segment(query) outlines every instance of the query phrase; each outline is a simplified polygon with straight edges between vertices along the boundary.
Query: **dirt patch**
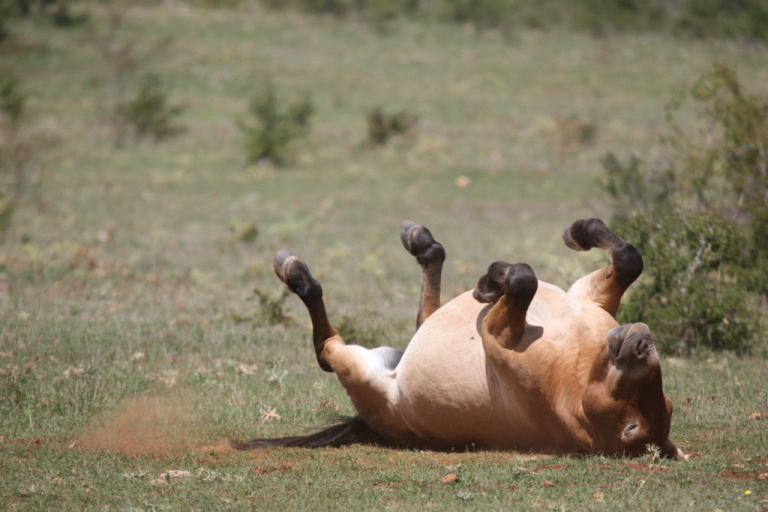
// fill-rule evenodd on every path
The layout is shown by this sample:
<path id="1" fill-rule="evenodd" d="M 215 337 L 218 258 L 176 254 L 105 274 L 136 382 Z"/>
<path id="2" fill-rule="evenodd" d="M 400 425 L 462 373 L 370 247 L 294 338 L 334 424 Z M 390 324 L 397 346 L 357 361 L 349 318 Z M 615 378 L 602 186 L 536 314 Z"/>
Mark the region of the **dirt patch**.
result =
<path id="1" fill-rule="evenodd" d="M 195 440 L 189 428 L 194 419 L 191 409 L 184 400 L 177 397 L 137 397 L 125 401 L 111 418 L 90 428 L 72 444 L 72 448 L 87 451 L 105 451 L 133 456 L 147 455 L 158 457 L 168 456 L 184 452 L 194 451 L 211 458 L 231 450 L 225 440 L 214 444 L 204 444 Z"/>
<path id="2" fill-rule="evenodd" d="M 720 473 L 720 475 L 723 479 L 730 480 L 744 481 L 755 480 L 764 480 L 768 479 L 768 472 L 758 472 L 754 473 L 748 472 L 743 472 L 731 470 L 727 470 Z"/>
<path id="3" fill-rule="evenodd" d="M 532 469 L 535 472 L 544 471 L 546 470 L 559 471 L 567 469 L 571 467 L 569 464 L 564 464 L 561 463 L 557 464 L 546 464 L 538 465 Z"/>

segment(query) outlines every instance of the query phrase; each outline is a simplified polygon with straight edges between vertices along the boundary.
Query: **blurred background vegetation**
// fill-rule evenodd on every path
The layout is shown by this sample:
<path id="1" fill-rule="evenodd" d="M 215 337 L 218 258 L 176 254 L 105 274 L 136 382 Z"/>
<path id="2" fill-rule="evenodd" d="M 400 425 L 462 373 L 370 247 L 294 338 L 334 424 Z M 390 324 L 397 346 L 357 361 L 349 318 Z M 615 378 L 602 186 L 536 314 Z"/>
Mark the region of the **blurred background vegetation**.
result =
<path id="1" fill-rule="evenodd" d="M 668 117 L 653 148 L 596 144 L 596 139 L 606 140 L 604 121 L 610 100 L 599 81 L 591 85 L 591 113 L 573 103 L 566 109 L 546 107 L 558 167 L 576 156 L 604 150 L 596 189 L 575 191 L 574 196 L 612 198 L 612 226 L 646 254 L 648 276 L 636 286 L 621 314 L 622 320 L 641 320 L 653 325 L 665 350 L 683 354 L 700 347 L 748 352 L 764 342 L 764 326 L 768 214 L 766 152 L 768 107 L 765 94 L 743 86 L 734 67 L 713 62 L 691 75 L 664 99 Z M 43 192 L 43 180 L 51 165 L 40 165 L 67 137 L 40 127 L 41 116 L 29 112 L 45 104 L 39 93 L 68 102 L 68 91 L 56 87 L 81 87 L 75 111 L 59 105 L 65 115 L 86 116 L 96 107 L 91 123 L 118 148 L 134 148 L 143 138 L 155 144 L 185 135 L 185 109 L 201 107 L 209 95 L 243 96 L 224 89 L 189 89 L 200 78 L 183 76 L 206 68 L 190 61 L 186 70 L 173 63 L 187 50 L 173 41 L 188 36 L 172 17 L 158 25 L 150 18 L 149 4 L 137 4 L 138 16 L 131 16 L 131 4 L 45 0 L 0 0 L 0 31 L 3 72 L 0 81 L 0 113 L 2 117 L 0 238 L 5 239 L 20 205 L 34 205 L 41 214 L 52 199 Z M 435 24 L 459 24 L 470 47 L 484 38 L 515 52 L 531 34 L 585 33 L 602 52 L 610 52 L 611 35 L 633 34 L 639 46 L 649 42 L 642 34 L 661 34 L 682 48 L 701 38 L 716 45 L 733 44 L 761 56 L 768 25 L 768 3 L 758 0 L 599 1 L 595 0 L 539 2 L 527 0 L 266 0 L 258 4 L 241 0 L 199 0 L 166 4 L 166 10 L 209 9 L 212 17 L 231 11 L 257 18 L 272 10 L 279 13 L 302 12 L 361 30 L 371 30 L 387 46 L 404 35 L 402 26 L 418 32 Z M 327 119 L 341 128 L 345 107 L 344 86 L 305 83 L 298 89 L 285 81 L 297 79 L 267 63 L 258 63 L 248 107 L 232 121 L 240 128 L 242 162 L 287 168 L 313 166 L 307 139 L 319 109 L 336 110 L 337 119 Z M 417 106 L 395 91 L 372 96 L 360 118 L 359 144 L 344 155 L 336 134 L 330 134 L 327 151 L 336 143 L 341 161 L 354 162 L 362 149 L 393 145 L 402 157 L 414 146 L 440 153 L 445 137 L 418 137 L 417 128 L 423 111 L 432 118 L 421 124 L 441 124 L 435 101 Z M 426 68 L 433 64 L 413 46 L 382 50 Z M 69 83 L 29 83 L 49 79 L 44 61 L 72 59 L 59 70 Z M 240 240 L 254 239 L 262 221 L 237 222 Z M 345 42 L 339 49 L 319 48 L 316 55 L 324 59 L 342 59 L 352 48 Z M 477 140 L 499 161 L 508 160 L 497 140 Z M 478 120 L 471 113 L 456 121 L 454 130 L 469 130 Z M 406 72 L 386 80 L 392 85 L 422 79 Z M 488 80 L 505 79 L 501 67 L 489 70 Z M 331 106 L 316 104 L 314 96 L 331 96 Z M 571 174 L 573 190 L 589 183 Z M 496 125 L 487 128 L 502 133 L 510 128 Z M 203 45 L 208 30 L 193 39 Z M 58 30 L 50 39 L 39 31 Z M 286 51 L 290 40 L 274 45 Z M 59 46 L 61 37 L 74 46 Z M 544 163 L 542 172 L 549 174 L 551 165 Z M 427 165 L 445 165 L 438 158 Z M 126 166 L 136 165 L 122 155 Z M 82 72 L 79 83 L 70 79 Z M 286 30 L 278 38 L 291 37 Z"/>

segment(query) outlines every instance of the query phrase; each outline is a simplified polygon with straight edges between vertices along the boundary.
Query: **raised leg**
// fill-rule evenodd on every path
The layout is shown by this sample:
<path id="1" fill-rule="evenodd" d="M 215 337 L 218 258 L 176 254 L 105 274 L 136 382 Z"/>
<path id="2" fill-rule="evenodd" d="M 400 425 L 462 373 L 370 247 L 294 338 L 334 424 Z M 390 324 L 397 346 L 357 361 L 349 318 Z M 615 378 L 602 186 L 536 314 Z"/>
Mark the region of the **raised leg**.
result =
<path id="1" fill-rule="evenodd" d="M 586 220 L 578 220 L 564 230 L 563 239 L 566 245 L 572 249 L 579 251 L 586 251 L 592 248 L 597 247 L 608 251 L 611 257 L 611 263 L 608 267 L 594 272 L 576 281 L 569 289 L 569 293 L 582 299 L 594 302 L 611 314 L 615 316 L 624 293 L 633 282 L 639 277 L 643 270 L 643 258 L 635 246 L 626 242 L 613 233 L 601 220 L 595 218 Z"/>
<path id="2" fill-rule="evenodd" d="M 307 265 L 296 256 L 288 251 L 282 250 L 276 253 L 273 259 L 273 268 L 276 274 L 288 287 L 294 293 L 300 298 L 305 305 L 310 315 L 313 328 L 313 343 L 319 365 L 324 371 L 331 372 L 335 371 L 323 355 L 327 344 L 335 342 L 344 344 L 336 329 L 332 327 L 327 317 L 321 284 L 312 277 Z"/>
<path id="3" fill-rule="evenodd" d="M 381 347 L 371 350 L 355 345 L 346 345 L 337 331 L 328 320 L 320 283 L 312 277 L 307 265 L 292 253 L 281 249 L 273 258 L 273 267 L 277 275 L 304 303 L 310 315 L 313 329 L 313 343 L 318 363 L 323 370 L 335 373 L 364 422 L 375 431 L 395 441 L 405 440 L 408 430 L 398 413 L 396 405 L 398 397 L 394 371 L 402 356 L 401 351 L 388 347 Z"/>
<path id="4" fill-rule="evenodd" d="M 446 256 L 443 246 L 435 241 L 430 231 L 425 227 L 410 221 L 405 221 L 401 226 L 401 240 L 406 250 L 416 258 L 421 267 L 421 287 L 419 308 L 417 316 L 417 329 L 433 312 L 440 308 L 441 278 L 442 266 Z"/>
<path id="5" fill-rule="evenodd" d="M 506 349 L 517 348 L 531 326 L 526 323 L 526 314 L 529 306 L 538 288 L 538 281 L 532 268 L 524 263 L 514 264 L 498 261 L 489 266 L 487 274 L 480 278 L 472 295 L 480 302 L 495 303 L 483 320 L 482 327 L 482 333 L 483 343 L 487 354 L 495 349 L 494 343 Z"/>

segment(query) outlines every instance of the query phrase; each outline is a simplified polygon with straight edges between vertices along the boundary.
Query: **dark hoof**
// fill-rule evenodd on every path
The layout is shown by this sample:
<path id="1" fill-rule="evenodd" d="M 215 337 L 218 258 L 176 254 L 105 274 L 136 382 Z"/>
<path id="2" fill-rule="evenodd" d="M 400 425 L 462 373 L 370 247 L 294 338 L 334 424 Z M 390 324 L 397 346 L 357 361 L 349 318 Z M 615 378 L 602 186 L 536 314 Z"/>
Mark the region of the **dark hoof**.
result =
<path id="1" fill-rule="evenodd" d="M 595 247 L 606 248 L 620 241 L 600 219 L 593 218 L 586 220 L 577 220 L 564 230 L 562 237 L 565 244 L 570 248 L 577 251 L 587 251 Z"/>
<path id="2" fill-rule="evenodd" d="M 532 268 L 524 263 L 514 264 L 498 261 L 489 266 L 487 274 L 480 278 L 473 292 L 473 296 L 478 302 L 487 303 L 493 303 L 499 300 L 504 294 L 515 300 L 518 301 L 526 308 L 537 291 L 538 281 Z"/>
<path id="3" fill-rule="evenodd" d="M 286 250 L 279 250 L 273 258 L 273 269 L 278 278 L 286 284 L 291 291 L 302 297 L 307 296 L 315 287 L 319 288 L 319 285 L 312 277 L 308 267 L 304 262 L 291 252 Z"/>
<path id="4" fill-rule="evenodd" d="M 445 252 L 443 246 L 435 241 L 429 229 L 412 221 L 404 221 L 401 225 L 400 232 L 402 244 L 409 253 L 416 257 L 418 262 L 422 264 L 433 261 L 436 259 L 442 262 L 445 258 Z"/>
<path id="5" fill-rule="evenodd" d="M 295 262 L 303 263 L 296 255 L 287 250 L 283 249 L 278 251 L 273 258 L 273 269 L 275 273 L 280 279 L 282 281 L 287 284 L 287 276 L 290 272 Z"/>

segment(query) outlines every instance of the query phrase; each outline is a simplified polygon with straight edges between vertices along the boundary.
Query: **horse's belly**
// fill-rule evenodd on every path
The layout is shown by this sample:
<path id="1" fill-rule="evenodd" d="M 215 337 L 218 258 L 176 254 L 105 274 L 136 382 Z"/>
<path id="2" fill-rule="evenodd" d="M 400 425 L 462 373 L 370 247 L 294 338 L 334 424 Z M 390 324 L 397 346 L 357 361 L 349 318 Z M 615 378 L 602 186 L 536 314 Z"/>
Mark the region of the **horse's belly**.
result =
<path id="1" fill-rule="evenodd" d="M 528 445 L 528 439 L 535 436 L 535 429 L 529 424 L 524 405 L 516 401 L 513 393 L 505 392 L 486 358 L 479 330 L 483 310 L 491 305 L 479 303 L 472 298 L 471 292 L 467 292 L 442 307 L 425 322 L 411 341 L 397 368 L 398 405 L 403 419 L 412 431 L 420 437 L 434 442 L 455 444 L 472 443 L 499 448 Z"/>

